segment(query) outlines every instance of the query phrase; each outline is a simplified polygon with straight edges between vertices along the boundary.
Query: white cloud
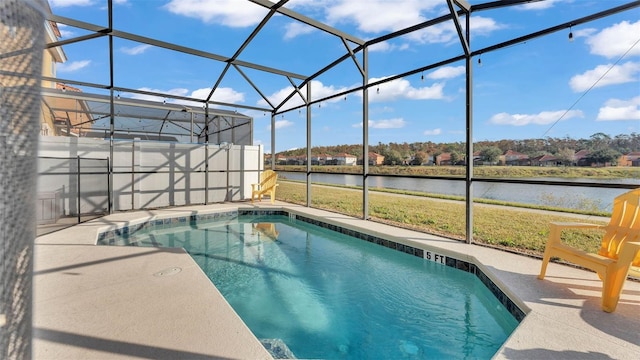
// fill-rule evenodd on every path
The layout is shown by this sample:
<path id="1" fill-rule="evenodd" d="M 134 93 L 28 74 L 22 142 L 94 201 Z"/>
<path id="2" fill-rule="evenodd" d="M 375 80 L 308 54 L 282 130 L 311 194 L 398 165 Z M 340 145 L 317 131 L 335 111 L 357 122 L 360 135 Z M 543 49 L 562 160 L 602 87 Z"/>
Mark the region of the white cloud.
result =
<path id="1" fill-rule="evenodd" d="M 516 9 L 525 10 L 540 10 L 547 9 L 553 7 L 554 3 L 556 3 L 560 1 L 558 0 L 546 0 L 544 1 L 540 1 L 536 2 L 528 3 L 518 6 L 516 6 Z"/>
<path id="2" fill-rule="evenodd" d="M 443 91 L 444 83 L 435 83 L 430 86 L 420 87 L 416 88 L 412 86 L 408 80 L 400 78 L 382 84 L 374 88 L 370 88 L 369 95 L 370 102 L 393 101 L 400 99 L 420 100 L 431 99 L 444 99 Z M 371 78 L 369 82 L 376 82 L 385 78 Z"/>
<path id="3" fill-rule="evenodd" d="M 298 36 L 310 33 L 316 30 L 312 27 L 298 22 L 293 22 L 285 25 L 285 34 L 284 39 L 287 40 L 292 39 Z"/>
<path id="4" fill-rule="evenodd" d="M 573 76 L 568 83 L 574 92 L 581 92 L 587 90 L 593 86 L 594 88 L 637 81 L 637 75 L 640 71 L 640 62 L 628 62 L 621 65 L 612 66 L 612 64 L 602 65 L 597 66 L 595 69 L 586 71 L 582 74 Z"/>
<path id="5" fill-rule="evenodd" d="M 229 103 L 242 103 L 245 102 L 244 93 L 237 92 L 231 88 L 225 87 L 218 87 L 212 96 L 211 101 L 215 101 Z M 210 88 L 201 88 L 193 91 L 191 97 L 201 99 L 205 99 L 209 94 L 211 90 Z"/>
<path id="6" fill-rule="evenodd" d="M 124 53 L 130 55 L 138 55 L 144 53 L 147 49 L 151 48 L 151 45 L 147 44 L 143 44 L 133 47 L 122 47 L 121 50 Z"/>
<path id="7" fill-rule="evenodd" d="M 195 90 L 190 93 L 188 89 L 182 88 L 176 88 L 168 90 L 153 89 L 151 88 L 144 87 L 138 89 L 138 90 L 185 97 L 190 97 L 204 100 L 208 96 L 211 89 L 207 88 L 203 88 Z M 215 101 L 229 103 L 240 103 L 244 102 L 244 93 L 239 93 L 230 88 L 221 87 L 216 90 L 211 99 L 211 101 Z M 166 98 L 158 96 L 139 94 L 132 94 L 132 98 L 158 102 L 163 101 L 167 102 L 192 106 L 202 106 L 202 103 L 177 99 Z"/>
<path id="8" fill-rule="evenodd" d="M 553 123 L 557 121 L 562 117 L 562 120 L 567 120 L 576 117 L 583 117 L 582 111 L 578 110 L 559 110 L 557 111 L 544 111 L 537 114 L 509 114 L 504 112 L 493 115 L 490 119 L 488 123 L 499 125 L 505 125 L 522 126 L 531 124 L 538 125 L 545 125 Z"/>
<path id="9" fill-rule="evenodd" d="M 461 75 L 465 74 L 465 67 L 463 66 L 451 67 L 453 66 L 444 66 L 428 74 L 426 77 L 430 79 L 447 79 L 454 78 Z"/>
<path id="10" fill-rule="evenodd" d="M 413 32 L 407 35 L 407 39 L 408 38 L 419 43 L 424 43 L 428 44 L 437 43 L 449 43 L 458 40 L 457 32 L 454 25 L 450 22 L 446 22 L 427 27 L 427 28 Z"/>
<path id="11" fill-rule="evenodd" d="M 383 41 L 372 45 L 368 47 L 369 52 L 382 52 L 401 51 L 409 49 L 409 44 L 399 44 L 401 45 L 391 44 L 391 43 L 387 41 Z"/>
<path id="12" fill-rule="evenodd" d="M 393 119 L 375 120 L 369 120 L 368 122 L 369 128 L 380 129 L 389 129 L 402 128 L 406 125 L 406 121 L 401 118 L 391 118 Z M 364 124 L 362 122 L 352 125 L 352 127 L 357 127 L 361 128 Z"/>
<path id="13" fill-rule="evenodd" d="M 407 24 L 415 24 L 427 20 L 421 13 L 431 11 L 438 7 L 443 5 L 443 1 L 435 0 L 390 1 L 386 0 L 339 0 L 336 5 L 325 8 L 327 21 L 332 24 L 348 23 L 355 24 L 359 31 L 367 33 L 379 33 L 387 31 L 393 31 L 401 29 L 407 26 Z"/>
<path id="14" fill-rule="evenodd" d="M 372 45 L 368 47 L 368 51 L 371 52 L 388 52 L 392 50 L 393 46 L 388 41 L 384 41 Z"/>
<path id="15" fill-rule="evenodd" d="M 574 35 L 574 37 L 578 38 L 579 37 L 589 37 L 591 36 L 598 31 L 597 29 L 593 28 L 582 28 L 578 29 L 572 29 L 572 31 Z"/>
<path id="16" fill-rule="evenodd" d="M 343 92 L 349 88 L 343 87 L 325 86 L 322 82 L 315 80 L 311 80 L 312 100 L 326 97 L 336 93 Z M 275 92 L 267 97 L 272 104 L 277 105 L 281 102 L 290 94 L 295 90 L 291 85 Z M 303 101 L 297 93 L 285 103 L 284 109 L 288 109 L 302 105 Z M 256 103 L 260 106 L 269 107 L 268 103 L 265 100 L 261 99 Z M 332 103 L 340 101 L 342 98 L 333 98 L 322 103 Z M 300 92 L 306 96 L 306 85 L 300 89 Z"/>
<path id="17" fill-rule="evenodd" d="M 248 1 L 226 0 L 207 1 L 197 0 L 172 0 L 163 7 L 172 13 L 201 20 L 206 23 L 213 23 L 231 27 L 248 27 L 258 24 L 264 17 L 268 11 L 267 9 Z"/>
<path id="18" fill-rule="evenodd" d="M 88 6 L 93 4 L 93 0 L 49 0 L 51 7 L 60 7 L 79 6 Z"/>
<path id="19" fill-rule="evenodd" d="M 440 0 L 412 0 L 400 1 L 378 0 L 352 0 L 320 1 L 299 0 L 291 2 L 291 6 L 297 8 L 306 7 L 305 12 L 317 13 L 324 11 L 326 23 L 340 28 L 344 25 L 354 25 L 358 31 L 367 34 L 377 34 L 394 31 L 406 28 L 409 24 L 417 24 L 449 12 L 445 2 Z M 457 39 L 457 33 L 452 21 L 435 25 L 407 35 L 405 39 L 422 43 L 447 43 Z M 471 19 L 471 27 L 477 35 L 483 35 L 503 27 L 490 18 L 474 15 Z M 387 44 L 374 46 L 372 51 L 384 51 L 395 46 Z M 401 49 L 407 45 L 399 45 Z"/>
<path id="20" fill-rule="evenodd" d="M 439 135 L 443 132 L 442 131 L 440 128 L 436 128 L 436 129 L 429 130 L 425 130 L 423 134 L 428 136 L 433 135 Z"/>
<path id="21" fill-rule="evenodd" d="M 73 36 L 74 34 L 70 27 L 65 24 L 57 23 L 58 30 L 60 31 L 61 38 L 69 38 Z"/>
<path id="22" fill-rule="evenodd" d="M 150 92 L 161 93 L 165 93 L 171 95 L 182 96 L 186 96 L 188 93 L 188 89 L 180 88 L 176 88 L 168 90 L 162 90 L 145 87 L 143 87 L 136 90 Z M 154 101 L 158 102 L 166 100 L 168 102 L 177 102 L 170 99 L 166 99 L 162 97 L 150 95 L 140 94 L 135 94 L 135 93 L 131 95 L 131 98 L 143 100 Z"/>
<path id="23" fill-rule="evenodd" d="M 459 42 L 456 28 L 452 21 L 437 24 L 418 31 L 413 32 L 407 35 L 407 38 L 411 39 L 416 42 L 429 44 L 432 43 L 448 43 Z M 497 30 L 505 28 L 506 26 L 498 23 L 494 20 L 490 18 L 479 16 L 475 16 L 471 18 L 471 30 L 475 36 L 485 36 Z M 463 25 L 463 32 L 464 30 L 464 23 Z"/>
<path id="24" fill-rule="evenodd" d="M 629 120 L 635 120 L 640 121 L 640 95 L 629 100 L 611 99 L 606 102 L 604 107 L 601 107 L 597 117 L 597 121 L 606 121 Z"/>
<path id="25" fill-rule="evenodd" d="M 444 83 L 435 83 L 430 86 L 420 87 L 413 87 L 409 81 L 401 78 L 384 83 L 377 87 L 370 88 L 369 97 L 370 102 L 394 101 L 400 99 L 418 100 L 435 99 L 446 99 L 443 93 Z M 348 90 L 351 87 L 342 87 L 326 86 L 320 81 L 315 80 L 311 82 L 312 96 L 312 100 L 328 97 L 328 96 Z M 276 106 L 281 103 L 294 89 L 291 85 L 268 96 L 269 101 Z M 289 99 L 283 108 L 288 109 L 302 105 L 303 101 L 297 93 L 290 99 Z M 338 97 L 322 102 L 322 104 L 339 102 L 343 98 Z M 268 106 L 267 102 L 262 99 L 256 103 L 260 106 Z M 376 82 L 385 78 L 371 78 L 369 82 Z M 349 96 L 363 97 L 361 92 L 357 92 Z M 306 94 L 306 86 L 301 89 L 301 94 Z M 445 70 L 441 74 L 442 77 L 449 70 Z M 451 74 L 455 72 L 455 70 L 448 73 Z"/>
<path id="26" fill-rule="evenodd" d="M 636 43 L 638 39 L 637 37 L 640 32 L 640 19 L 636 23 L 631 23 L 624 21 L 604 29 L 586 40 L 586 42 L 590 47 L 590 53 L 603 56 L 610 58 L 618 57 L 629 51 L 628 55 L 640 55 L 640 47 Z"/>
<path id="27" fill-rule="evenodd" d="M 470 25 L 472 32 L 475 36 L 485 35 L 489 35 L 491 32 L 505 28 L 505 25 L 500 24 L 491 18 L 484 17 L 480 16 L 472 16 L 471 19 Z"/>
<path id="28" fill-rule="evenodd" d="M 57 72 L 74 72 L 84 68 L 90 65 L 91 61 L 89 60 L 83 60 L 81 61 L 75 61 L 68 63 L 62 63 L 57 65 Z"/>
<path id="29" fill-rule="evenodd" d="M 281 120 L 276 120 L 275 123 L 275 129 L 280 129 L 293 126 L 294 124 L 294 123 L 288 120 L 283 119 Z M 267 128 L 269 130 L 271 129 L 271 125 L 268 125 Z"/>

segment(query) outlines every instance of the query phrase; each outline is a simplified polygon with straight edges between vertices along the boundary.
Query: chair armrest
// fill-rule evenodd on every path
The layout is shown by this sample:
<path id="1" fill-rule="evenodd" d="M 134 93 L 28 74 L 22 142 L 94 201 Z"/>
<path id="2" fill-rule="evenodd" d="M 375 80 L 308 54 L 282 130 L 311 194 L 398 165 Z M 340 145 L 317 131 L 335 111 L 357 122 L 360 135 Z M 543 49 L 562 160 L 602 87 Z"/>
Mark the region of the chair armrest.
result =
<path id="1" fill-rule="evenodd" d="M 592 224 L 588 223 L 572 222 L 552 222 L 551 221 L 550 226 L 558 230 L 569 229 L 604 229 L 605 227 L 604 225 Z"/>
<path id="2" fill-rule="evenodd" d="M 600 230 L 606 227 L 603 225 L 575 222 L 551 222 L 549 230 L 549 237 L 547 241 L 547 247 L 552 246 L 558 246 L 562 244 L 561 239 L 561 234 L 563 230 L 574 229 L 595 229 Z"/>
<path id="3" fill-rule="evenodd" d="M 259 189 L 260 185 L 261 184 L 251 184 L 252 190 L 252 191 L 256 191 L 256 189 Z"/>

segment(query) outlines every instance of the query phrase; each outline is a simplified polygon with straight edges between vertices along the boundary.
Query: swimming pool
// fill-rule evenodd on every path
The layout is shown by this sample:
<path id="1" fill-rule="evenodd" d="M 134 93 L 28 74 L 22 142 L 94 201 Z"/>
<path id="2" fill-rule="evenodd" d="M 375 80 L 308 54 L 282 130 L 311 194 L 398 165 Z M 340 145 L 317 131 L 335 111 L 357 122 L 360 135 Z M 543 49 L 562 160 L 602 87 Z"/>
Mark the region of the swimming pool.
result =
<path id="1" fill-rule="evenodd" d="M 190 217 L 159 220 L 101 234 L 99 240 L 101 244 L 184 247 L 191 255 L 257 337 L 268 347 L 284 352 L 287 346 L 297 358 L 490 358 L 503 343 L 524 315 L 505 297 L 475 265 L 447 257 L 433 261 L 438 254 L 302 217 L 279 212 L 249 213 L 255 215 L 212 214 L 207 218 Z"/>

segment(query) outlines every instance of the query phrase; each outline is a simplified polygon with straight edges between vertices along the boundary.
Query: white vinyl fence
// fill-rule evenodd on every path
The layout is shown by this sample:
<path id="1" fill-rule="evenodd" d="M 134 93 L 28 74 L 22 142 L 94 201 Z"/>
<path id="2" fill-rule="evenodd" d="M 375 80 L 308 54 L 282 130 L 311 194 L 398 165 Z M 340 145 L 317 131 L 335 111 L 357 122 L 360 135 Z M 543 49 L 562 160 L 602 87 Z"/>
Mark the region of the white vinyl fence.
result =
<path id="1" fill-rule="evenodd" d="M 58 206 L 63 216 L 103 213 L 109 212 L 108 189 L 112 189 L 113 211 L 141 209 L 247 200 L 251 195 L 251 183 L 258 182 L 259 172 L 263 170 L 263 147 L 257 146 L 224 144 L 219 145 L 190 144 L 134 140 L 114 142 L 112 159 L 108 140 L 70 137 L 41 137 L 39 144 L 39 168 L 38 195 L 43 201 L 42 217 L 53 216 L 49 199 L 57 195 L 62 197 Z M 109 177 L 109 163 L 113 166 L 113 175 Z"/>

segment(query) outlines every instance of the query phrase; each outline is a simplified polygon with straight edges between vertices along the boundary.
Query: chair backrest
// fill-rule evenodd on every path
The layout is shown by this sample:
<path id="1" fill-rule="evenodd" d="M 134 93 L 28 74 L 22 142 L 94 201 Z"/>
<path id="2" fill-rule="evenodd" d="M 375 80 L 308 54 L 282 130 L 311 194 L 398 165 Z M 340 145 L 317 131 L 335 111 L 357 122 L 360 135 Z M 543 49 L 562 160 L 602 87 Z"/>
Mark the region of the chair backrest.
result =
<path id="1" fill-rule="evenodd" d="M 606 232 L 603 238 L 599 254 L 606 257 L 617 259 L 618 253 L 623 243 L 626 242 L 640 241 L 640 188 L 622 194 L 614 199 L 612 214 L 609 224 L 606 227 Z M 640 266 L 640 254 L 638 254 L 633 261 L 633 266 Z"/>
<path id="2" fill-rule="evenodd" d="M 255 223 L 254 225 L 253 223 L 253 228 L 266 236 L 271 239 L 276 240 L 278 239 L 279 233 L 276 228 L 275 223 Z"/>
<path id="3" fill-rule="evenodd" d="M 271 170 L 266 170 L 261 173 L 260 178 L 260 188 L 263 190 L 269 189 L 275 186 L 276 184 L 277 178 L 277 174 L 275 171 Z"/>

